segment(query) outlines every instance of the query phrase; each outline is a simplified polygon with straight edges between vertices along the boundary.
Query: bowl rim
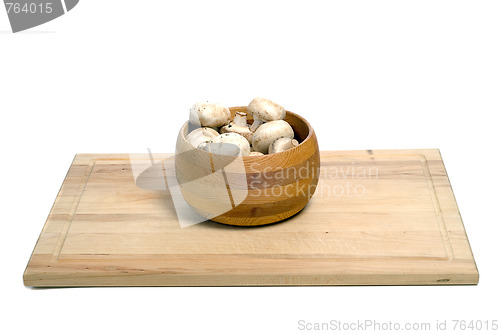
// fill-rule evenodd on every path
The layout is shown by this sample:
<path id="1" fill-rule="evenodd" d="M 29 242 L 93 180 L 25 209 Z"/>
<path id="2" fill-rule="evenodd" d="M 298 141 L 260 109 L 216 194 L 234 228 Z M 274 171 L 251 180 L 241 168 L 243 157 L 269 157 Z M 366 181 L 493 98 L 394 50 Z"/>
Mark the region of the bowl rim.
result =
<path id="1" fill-rule="evenodd" d="M 313 136 L 314 130 L 310 124 L 305 118 L 298 114 L 292 111 L 286 110 L 286 115 L 290 114 L 297 118 L 301 121 L 307 126 L 308 130 L 308 134 L 305 139 L 300 142 L 299 145 L 291 149 L 287 150 L 288 152 L 292 152 L 296 150 Z M 284 152 L 279 152 L 277 153 L 273 153 L 269 154 L 269 153 L 262 156 L 244 156 L 243 159 L 261 159 L 266 157 L 273 156 Z M 186 136 L 185 132 L 187 132 L 189 121 L 187 121 L 181 126 L 180 133 L 183 139 L 186 141 Z M 247 108 L 247 106 L 234 106 L 229 108 L 230 110 Z M 206 151 L 201 150 L 196 147 L 192 146 L 193 148 L 202 152 Z"/>

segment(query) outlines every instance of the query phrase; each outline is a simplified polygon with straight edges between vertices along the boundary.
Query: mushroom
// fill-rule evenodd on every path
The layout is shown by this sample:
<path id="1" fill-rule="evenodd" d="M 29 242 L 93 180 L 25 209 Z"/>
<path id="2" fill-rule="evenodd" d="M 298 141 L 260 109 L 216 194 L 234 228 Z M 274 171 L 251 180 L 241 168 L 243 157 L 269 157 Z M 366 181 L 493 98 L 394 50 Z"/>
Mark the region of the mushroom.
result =
<path id="1" fill-rule="evenodd" d="M 282 137 L 277 139 L 269 145 L 269 149 L 268 150 L 269 154 L 282 152 L 295 147 L 299 145 L 299 142 L 295 139 L 293 139 L 285 137 Z"/>
<path id="2" fill-rule="evenodd" d="M 201 144 L 198 148 L 215 154 L 236 156 L 240 155 L 240 151 L 242 156 L 248 156 L 250 152 L 250 145 L 247 139 L 240 135 L 236 133 L 226 133 L 217 136 L 212 140 L 206 144 Z"/>
<path id="3" fill-rule="evenodd" d="M 286 115 L 286 110 L 281 106 L 270 100 L 261 97 L 257 97 L 252 100 L 248 105 L 247 110 L 253 117 L 254 121 L 250 128 L 251 132 L 255 132 L 256 130 L 262 123 L 272 121 L 279 120 L 283 120 Z"/>
<path id="4" fill-rule="evenodd" d="M 277 139 L 281 137 L 293 139 L 294 137 L 294 133 L 292 128 L 286 121 L 282 120 L 277 120 L 265 123 L 259 126 L 255 132 L 253 137 L 252 144 L 254 150 L 265 154 L 268 153 L 269 146 Z"/>
<path id="5" fill-rule="evenodd" d="M 249 156 L 264 156 L 264 154 L 260 152 L 254 151 L 253 151 L 249 153 Z"/>
<path id="6" fill-rule="evenodd" d="M 220 134 L 227 133 L 237 133 L 241 135 L 247 139 L 251 143 L 253 135 L 248 126 L 247 121 L 247 114 L 243 112 L 236 112 L 235 115 L 234 120 L 227 125 L 223 126 L 220 130 Z"/>
<path id="7" fill-rule="evenodd" d="M 195 147 L 198 147 L 201 143 L 210 141 L 215 138 L 219 135 L 219 133 L 211 128 L 206 127 L 202 127 L 194 130 L 187 135 L 186 140 L 190 144 Z"/>
<path id="8" fill-rule="evenodd" d="M 209 147 L 210 149 L 210 143 L 212 142 L 208 141 L 207 141 L 200 143 L 197 147 L 198 149 L 209 152 L 210 151 Z"/>
<path id="9" fill-rule="evenodd" d="M 194 104 L 190 110 L 189 120 L 194 126 L 209 127 L 216 128 L 227 124 L 230 122 L 231 116 L 230 109 L 220 104 L 205 102 L 199 102 Z"/>

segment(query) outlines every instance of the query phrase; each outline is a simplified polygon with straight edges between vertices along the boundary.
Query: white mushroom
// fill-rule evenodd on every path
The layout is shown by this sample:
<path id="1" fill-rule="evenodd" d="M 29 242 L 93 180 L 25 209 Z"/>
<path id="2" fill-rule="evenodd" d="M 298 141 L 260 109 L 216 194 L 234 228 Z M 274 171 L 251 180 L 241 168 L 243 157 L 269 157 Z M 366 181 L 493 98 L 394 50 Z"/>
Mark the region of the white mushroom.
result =
<path id="1" fill-rule="evenodd" d="M 189 120 L 192 124 L 196 126 L 217 128 L 218 127 L 225 125 L 229 123 L 231 118 L 231 114 L 229 108 L 219 104 L 206 102 L 199 102 L 194 104 L 190 110 Z"/>
<path id="2" fill-rule="evenodd" d="M 262 123 L 272 121 L 279 120 L 283 120 L 286 115 L 286 110 L 281 106 L 270 100 L 261 97 L 257 97 L 252 100 L 248 105 L 247 110 L 253 117 L 254 121 L 250 128 L 251 132 L 255 132 L 256 130 Z"/>
<path id="3" fill-rule="evenodd" d="M 212 142 L 208 141 L 207 141 L 200 143 L 197 147 L 198 149 L 209 152 L 210 150 L 210 143 Z"/>
<path id="4" fill-rule="evenodd" d="M 252 152 L 250 152 L 249 156 L 264 156 L 264 154 L 260 152 L 254 151 Z"/>
<path id="5" fill-rule="evenodd" d="M 253 135 L 253 132 L 251 132 L 247 123 L 247 114 L 243 112 L 236 112 L 235 115 L 234 120 L 227 125 L 223 126 L 220 130 L 220 133 L 237 133 L 241 135 L 247 139 L 251 143 Z"/>
<path id="6" fill-rule="evenodd" d="M 279 138 L 282 137 L 293 139 L 294 137 L 294 133 L 292 128 L 286 121 L 282 120 L 278 120 L 276 121 L 272 121 L 265 123 L 258 127 L 254 134 L 253 138 L 252 143 L 254 150 L 265 154 L 268 153 L 269 145 Z"/>
<path id="7" fill-rule="evenodd" d="M 250 152 L 250 146 L 248 141 L 242 136 L 236 133 L 226 133 L 218 136 L 211 141 L 207 143 L 207 145 L 202 144 L 199 148 L 204 150 L 215 154 L 236 156 L 240 155 L 240 151 L 242 156 L 248 156 Z"/>
<path id="8" fill-rule="evenodd" d="M 295 147 L 299 145 L 299 142 L 295 139 L 294 139 L 283 137 L 277 139 L 269 145 L 268 154 L 269 152 L 269 154 L 282 152 Z"/>
<path id="9" fill-rule="evenodd" d="M 194 130 L 187 135 L 186 140 L 190 144 L 195 147 L 198 147 L 201 143 L 210 141 L 215 138 L 219 135 L 219 133 L 211 128 L 206 127 L 202 127 Z"/>

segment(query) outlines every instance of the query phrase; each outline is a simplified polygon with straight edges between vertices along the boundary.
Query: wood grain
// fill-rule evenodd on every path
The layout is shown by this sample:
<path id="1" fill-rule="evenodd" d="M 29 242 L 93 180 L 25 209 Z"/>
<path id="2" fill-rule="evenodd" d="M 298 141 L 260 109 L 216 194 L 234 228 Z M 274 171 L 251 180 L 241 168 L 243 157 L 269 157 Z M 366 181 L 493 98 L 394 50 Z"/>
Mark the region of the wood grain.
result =
<path id="1" fill-rule="evenodd" d="M 75 157 L 39 238 L 24 274 L 24 285 L 40 287 L 75 286 L 216 286 L 239 285 L 382 285 L 419 284 L 477 284 L 478 273 L 446 172 L 438 150 L 390 150 L 386 151 L 353 151 L 321 152 L 321 174 L 315 194 L 301 212 L 280 223 L 255 227 L 230 226 L 208 221 L 185 228 L 180 227 L 169 190 L 147 190 L 136 185 L 129 155 L 113 154 L 83 154 Z M 173 165 L 173 155 L 155 155 L 153 159 L 169 162 Z M 147 175 L 151 184 L 158 183 L 157 175 Z"/>

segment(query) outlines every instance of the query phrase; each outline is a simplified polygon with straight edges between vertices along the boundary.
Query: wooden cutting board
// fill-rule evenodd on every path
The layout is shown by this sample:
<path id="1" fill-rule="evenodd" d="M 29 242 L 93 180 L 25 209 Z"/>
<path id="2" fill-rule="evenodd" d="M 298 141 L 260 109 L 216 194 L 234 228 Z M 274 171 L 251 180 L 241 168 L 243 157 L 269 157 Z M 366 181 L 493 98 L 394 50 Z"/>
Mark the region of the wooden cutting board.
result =
<path id="1" fill-rule="evenodd" d="M 207 221 L 187 226 L 177 217 L 174 202 L 179 200 L 175 192 L 155 187 L 157 176 L 138 175 L 141 164 L 159 164 L 162 176 L 167 181 L 174 155 L 152 155 L 149 161 L 126 154 L 80 154 L 75 157 L 39 238 L 24 274 L 24 285 L 37 287 L 82 286 L 218 286 L 253 285 L 410 285 L 433 284 L 478 284 L 478 272 L 439 150 L 395 150 L 369 151 L 337 151 L 321 152 L 321 175 L 316 193 L 303 211 L 284 222 L 260 227 L 235 227 Z"/>

